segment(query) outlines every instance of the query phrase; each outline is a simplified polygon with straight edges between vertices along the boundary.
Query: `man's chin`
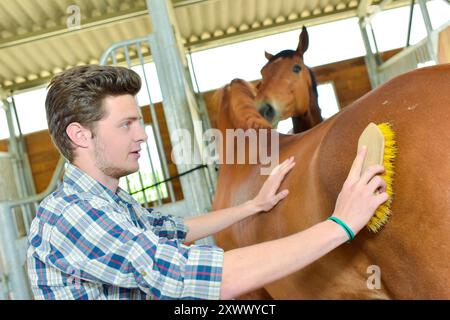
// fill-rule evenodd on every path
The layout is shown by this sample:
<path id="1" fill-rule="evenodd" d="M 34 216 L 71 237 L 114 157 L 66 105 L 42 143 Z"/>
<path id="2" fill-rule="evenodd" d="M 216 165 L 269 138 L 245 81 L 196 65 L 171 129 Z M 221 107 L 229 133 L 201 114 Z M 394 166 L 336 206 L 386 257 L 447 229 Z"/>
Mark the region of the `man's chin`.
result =
<path id="1" fill-rule="evenodd" d="M 103 169 L 104 174 L 114 178 L 119 179 L 123 177 L 127 176 L 136 172 L 139 170 L 139 165 L 135 166 L 131 166 L 127 168 L 107 168 Z"/>
<path id="2" fill-rule="evenodd" d="M 138 165 L 136 166 L 135 166 L 125 169 L 122 176 L 130 175 L 131 174 L 135 173 L 139 171 L 139 165 Z"/>

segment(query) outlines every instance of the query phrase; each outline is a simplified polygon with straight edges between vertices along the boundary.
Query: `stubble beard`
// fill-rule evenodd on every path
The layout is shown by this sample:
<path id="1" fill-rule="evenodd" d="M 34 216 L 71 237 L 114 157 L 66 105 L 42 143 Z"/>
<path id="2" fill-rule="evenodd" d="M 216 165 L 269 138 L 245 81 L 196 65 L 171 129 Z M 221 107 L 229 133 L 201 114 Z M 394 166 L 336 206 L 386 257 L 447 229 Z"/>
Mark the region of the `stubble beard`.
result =
<path id="1" fill-rule="evenodd" d="M 131 170 L 123 168 L 116 167 L 110 163 L 106 156 L 105 148 L 98 137 L 94 137 L 95 144 L 94 153 L 95 165 L 101 172 L 107 176 L 117 179 L 119 179 L 132 173 L 136 172 L 136 170 Z"/>

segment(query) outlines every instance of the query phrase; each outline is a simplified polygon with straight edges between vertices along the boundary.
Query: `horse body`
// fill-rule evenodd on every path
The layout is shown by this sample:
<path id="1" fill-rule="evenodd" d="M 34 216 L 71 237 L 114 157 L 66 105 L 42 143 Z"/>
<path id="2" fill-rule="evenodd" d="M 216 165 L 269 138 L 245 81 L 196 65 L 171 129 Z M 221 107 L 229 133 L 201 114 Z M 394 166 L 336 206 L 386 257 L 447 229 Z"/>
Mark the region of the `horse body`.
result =
<path id="1" fill-rule="evenodd" d="M 415 71 L 401 76 L 372 91 L 336 115 L 306 132 L 295 135 L 280 135 L 279 162 L 294 154 L 297 164 L 279 188 L 289 188 L 289 196 L 268 213 L 263 213 L 243 221 L 218 234 L 216 238 L 218 245 L 227 250 L 283 237 L 305 229 L 324 220 L 332 214 L 335 202 L 355 155 L 358 136 L 369 123 L 391 122 L 396 135 L 398 154 L 395 164 L 394 189 L 394 199 L 392 205 L 392 216 L 384 228 L 376 234 L 363 230 L 350 245 L 343 245 L 311 265 L 285 278 L 266 286 L 266 290 L 274 299 L 339 299 L 346 298 L 369 299 L 450 298 L 450 130 L 450 89 L 450 65 L 442 65 Z M 224 164 L 220 169 L 217 189 L 213 207 L 219 209 L 239 204 L 255 197 L 266 178 L 259 174 L 259 165 L 246 164 L 242 165 Z M 221 108 L 220 128 L 237 128 L 227 114 L 230 108 Z M 233 91 L 243 84 L 236 82 L 222 102 L 230 105 L 242 102 L 242 98 L 233 100 Z M 377 289 L 368 285 L 375 269 L 380 272 L 381 288 Z"/>

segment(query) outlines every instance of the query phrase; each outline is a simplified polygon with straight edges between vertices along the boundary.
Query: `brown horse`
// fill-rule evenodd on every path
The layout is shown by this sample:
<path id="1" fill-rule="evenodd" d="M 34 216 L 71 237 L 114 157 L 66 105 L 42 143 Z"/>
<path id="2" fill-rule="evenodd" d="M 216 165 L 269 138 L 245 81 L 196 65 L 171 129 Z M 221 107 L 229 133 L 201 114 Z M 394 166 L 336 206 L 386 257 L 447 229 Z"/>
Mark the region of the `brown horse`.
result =
<path id="1" fill-rule="evenodd" d="M 363 230 L 352 243 L 343 245 L 309 266 L 287 277 L 266 286 L 265 290 L 275 299 L 421 299 L 450 298 L 450 110 L 450 64 L 421 69 L 399 76 L 367 94 L 331 118 L 302 134 L 292 135 L 279 134 L 280 145 L 279 162 L 294 154 L 296 165 L 283 182 L 279 190 L 288 188 L 291 193 L 270 212 L 251 217 L 216 235 L 217 244 L 227 250 L 283 237 L 308 228 L 332 215 L 337 197 L 354 158 L 359 135 L 370 122 L 390 122 L 395 130 L 398 153 L 395 165 L 394 197 L 392 204 L 392 216 L 383 229 L 376 234 Z M 266 177 L 259 174 L 260 165 L 244 164 L 223 164 L 220 168 L 214 210 L 239 204 L 256 196 Z M 219 130 L 246 126 L 232 119 L 241 119 L 231 113 L 239 112 L 248 119 L 260 116 L 249 108 L 254 94 L 243 81 L 235 81 L 221 92 Z M 256 146 L 246 146 L 247 153 Z"/>
<path id="2" fill-rule="evenodd" d="M 274 128 L 280 120 L 292 117 L 293 125 L 293 133 L 297 133 L 305 131 L 313 127 L 323 121 L 318 103 L 318 97 L 316 80 L 313 71 L 304 64 L 303 55 L 308 50 L 309 40 L 307 30 L 304 26 L 299 38 L 299 42 L 296 50 L 284 50 L 275 55 L 272 55 L 266 52 L 265 55 L 268 60 L 267 64 L 261 70 L 262 79 L 257 87 L 256 106 L 263 117 L 271 123 Z"/>
<path id="3" fill-rule="evenodd" d="M 292 117 L 293 127 L 293 133 L 298 133 L 308 130 L 322 121 L 321 112 L 318 103 L 318 99 L 316 79 L 312 70 L 305 65 L 303 59 L 303 55 L 308 48 L 309 38 L 306 27 L 303 27 L 301 32 L 296 50 L 284 50 L 275 55 L 265 52 L 265 56 L 268 61 L 261 70 L 262 78 L 254 87 L 251 83 L 246 83 L 247 91 L 252 91 L 253 101 L 248 101 L 248 106 L 252 105 L 268 122 L 259 117 L 248 117 L 249 122 L 243 126 L 250 128 L 272 127 L 276 128 L 279 121 L 287 118 Z M 281 92 L 286 92 L 287 89 L 289 94 L 278 94 Z M 234 79 L 233 81 L 245 81 L 240 79 Z"/>

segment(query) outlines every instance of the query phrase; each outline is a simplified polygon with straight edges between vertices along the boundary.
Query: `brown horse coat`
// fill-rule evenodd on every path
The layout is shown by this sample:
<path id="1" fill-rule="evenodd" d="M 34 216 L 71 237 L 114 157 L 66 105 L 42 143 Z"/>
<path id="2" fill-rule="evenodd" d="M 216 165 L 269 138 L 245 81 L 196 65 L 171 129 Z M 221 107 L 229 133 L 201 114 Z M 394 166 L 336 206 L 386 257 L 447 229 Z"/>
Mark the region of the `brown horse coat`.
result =
<path id="1" fill-rule="evenodd" d="M 384 228 L 376 235 L 363 230 L 352 243 L 343 245 L 306 268 L 264 287 L 274 299 L 339 299 L 343 298 L 370 299 L 374 298 L 419 299 L 450 298 L 450 65 L 440 65 L 417 70 L 398 77 L 367 94 L 334 116 L 305 133 L 294 135 L 280 135 L 280 162 L 292 155 L 295 155 L 296 166 L 281 185 L 280 190 L 286 188 L 290 190 L 289 196 L 278 204 L 271 212 L 259 214 L 234 225 L 216 236 L 217 244 L 227 250 L 283 237 L 308 228 L 332 215 L 335 202 L 355 155 L 358 137 L 369 123 L 390 122 L 395 130 L 398 153 L 395 164 L 394 195 L 392 206 L 392 216 Z M 267 177 L 259 175 L 259 165 L 243 165 L 223 164 L 220 169 L 217 189 L 213 207 L 219 209 L 239 204 L 255 196 Z M 241 103 L 248 105 L 253 97 L 242 95 L 243 82 L 233 82 L 222 96 L 219 129 L 236 128 L 230 117 L 230 112 L 238 109 Z M 368 283 L 373 277 L 373 265 L 380 269 L 381 289 L 370 289 Z"/>

